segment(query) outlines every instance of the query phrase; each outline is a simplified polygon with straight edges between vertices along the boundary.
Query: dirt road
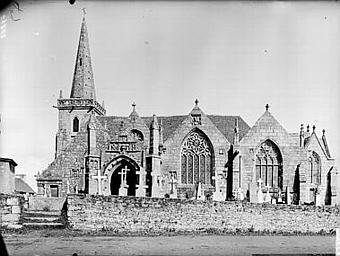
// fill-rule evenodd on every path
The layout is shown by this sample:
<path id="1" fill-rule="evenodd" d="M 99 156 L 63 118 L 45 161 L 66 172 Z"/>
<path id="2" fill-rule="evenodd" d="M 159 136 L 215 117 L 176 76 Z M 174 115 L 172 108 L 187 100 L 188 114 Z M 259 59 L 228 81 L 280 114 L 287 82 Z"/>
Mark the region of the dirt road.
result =
<path id="1" fill-rule="evenodd" d="M 27 234 L 23 235 L 13 234 L 12 235 L 6 234 L 4 238 L 9 255 L 25 256 L 30 255 L 38 256 L 47 255 L 72 255 L 76 252 L 78 256 L 85 255 L 241 255 L 262 254 L 266 253 L 271 254 L 335 254 L 335 237 L 327 236 L 213 236 L 180 236 L 134 237 L 93 237 L 89 236 L 75 237 L 44 237 L 34 236 Z"/>

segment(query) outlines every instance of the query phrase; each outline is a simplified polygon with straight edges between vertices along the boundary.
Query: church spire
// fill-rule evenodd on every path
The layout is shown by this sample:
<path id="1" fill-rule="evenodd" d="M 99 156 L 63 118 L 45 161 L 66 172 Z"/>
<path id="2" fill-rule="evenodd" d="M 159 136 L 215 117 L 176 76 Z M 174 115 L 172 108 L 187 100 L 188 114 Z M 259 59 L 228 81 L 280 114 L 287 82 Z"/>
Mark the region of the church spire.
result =
<path id="1" fill-rule="evenodd" d="M 70 98 L 79 98 L 92 99 L 96 99 L 94 82 L 90 51 L 89 44 L 88 35 L 85 17 L 85 11 L 84 13 L 81 28 L 77 54 L 74 72 L 71 93 Z"/>

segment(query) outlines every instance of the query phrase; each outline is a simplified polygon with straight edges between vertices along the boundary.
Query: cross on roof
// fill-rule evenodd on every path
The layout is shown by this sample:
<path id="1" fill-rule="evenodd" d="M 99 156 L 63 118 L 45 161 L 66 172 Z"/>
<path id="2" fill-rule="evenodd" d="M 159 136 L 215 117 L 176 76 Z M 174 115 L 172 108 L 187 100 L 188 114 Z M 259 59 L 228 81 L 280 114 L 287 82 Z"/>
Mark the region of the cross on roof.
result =
<path id="1" fill-rule="evenodd" d="M 136 104 L 135 103 L 135 102 L 132 103 L 133 111 L 135 111 Z"/>
<path id="2" fill-rule="evenodd" d="M 197 98 L 195 101 L 195 106 L 198 106 L 199 100 Z"/>

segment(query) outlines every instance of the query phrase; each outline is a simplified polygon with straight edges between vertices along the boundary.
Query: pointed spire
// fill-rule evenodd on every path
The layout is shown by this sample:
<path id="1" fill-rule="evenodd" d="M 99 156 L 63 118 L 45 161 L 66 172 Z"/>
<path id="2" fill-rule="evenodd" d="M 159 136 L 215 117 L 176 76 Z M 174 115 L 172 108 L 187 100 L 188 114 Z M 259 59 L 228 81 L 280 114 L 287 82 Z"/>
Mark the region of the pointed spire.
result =
<path id="1" fill-rule="evenodd" d="M 316 126 L 314 124 L 312 128 L 313 130 L 312 134 L 313 133 L 315 133 Z"/>
<path id="2" fill-rule="evenodd" d="M 326 152 L 329 158 L 330 156 L 331 158 L 330 152 L 326 138 L 325 133 L 325 129 L 323 129 L 322 141 Z"/>
<path id="3" fill-rule="evenodd" d="M 304 145 L 304 126 L 305 125 L 301 124 L 300 129 L 300 147 L 303 147 Z"/>
<path id="4" fill-rule="evenodd" d="M 83 9 L 84 13 L 81 28 L 77 54 L 74 72 L 72 85 L 71 94 L 70 98 L 77 98 L 96 99 L 94 82 L 90 51 L 89 44 L 88 35 L 85 17 L 85 12 Z"/>
<path id="5" fill-rule="evenodd" d="M 63 97 L 63 93 L 61 89 L 60 90 L 59 95 L 59 99 L 62 99 Z"/>
<path id="6" fill-rule="evenodd" d="M 233 142 L 234 145 L 238 145 L 239 141 L 239 129 L 238 118 L 236 118 L 235 121 L 234 135 Z"/>
<path id="7" fill-rule="evenodd" d="M 153 118 L 151 124 L 151 129 L 159 129 L 157 118 L 155 114 L 153 114 Z"/>
<path id="8" fill-rule="evenodd" d="M 134 101 L 132 104 L 132 111 L 129 116 L 132 122 L 135 122 L 138 116 L 138 113 L 136 111 L 136 105 Z"/>
<path id="9" fill-rule="evenodd" d="M 163 123 L 161 118 L 160 120 L 159 129 L 160 143 L 161 147 L 163 144 Z"/>
<path id="10" fill-rule="evenodd" d="M 105 108 L 105 103 L 103 99 L 102 103 L 102 107 Z"/>

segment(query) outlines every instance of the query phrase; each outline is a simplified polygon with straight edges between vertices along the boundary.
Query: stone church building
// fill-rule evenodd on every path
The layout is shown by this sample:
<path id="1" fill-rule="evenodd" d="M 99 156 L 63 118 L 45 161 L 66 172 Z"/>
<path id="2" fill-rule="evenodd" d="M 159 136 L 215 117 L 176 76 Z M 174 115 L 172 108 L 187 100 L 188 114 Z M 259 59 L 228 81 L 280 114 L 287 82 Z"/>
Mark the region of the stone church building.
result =
<path id="1" fill-rule="evenodd" d="M 59 113 L 55 149 L 55 160 L 37 177 L 38 193 L 47 196 L 64 196 L 69 193 L 163 197 L 167 194 L 171 197 L 188 198 L 194 197 L 199 184 L 205 196 L 212 196 L 215 191 L 221 193 L 224 198 L 235 199 L 241 190 L 249 198 L 255 195 L 252 189 L 259 186 L 258 180 L 264 193 L 268 191 L 273 198 L 288 190 L 292 193 L 297 171 L 299 176 L 300 200 L 307 203 L 315 201 L 316 194 L 320 199 L 322 204 L 334 204 L 336 195 L 335 183 L 336 177 L 334 162 L 328 147 L 325 132 L 318 136 L 315 126 L 297 127 L 297 133 L 289 133 L 275 118 L 267 106 L 252 128 L 239 116 L 230 116 L 208 115 L 203 112 L 196 100 L 190 113 L 185 115 L 144 117 L 139 115 L 133 103 L 130 116 L 107 116 L 105 106 L 97 101 L 94 81 L 86 22 L 83 17 L 70 97 L 64 99 L 62 91 L 55 107 Z"/>

